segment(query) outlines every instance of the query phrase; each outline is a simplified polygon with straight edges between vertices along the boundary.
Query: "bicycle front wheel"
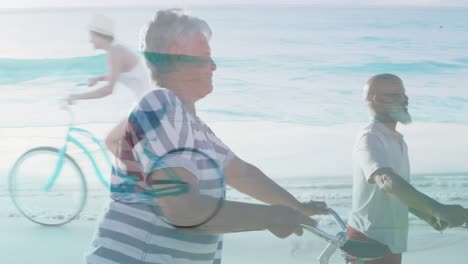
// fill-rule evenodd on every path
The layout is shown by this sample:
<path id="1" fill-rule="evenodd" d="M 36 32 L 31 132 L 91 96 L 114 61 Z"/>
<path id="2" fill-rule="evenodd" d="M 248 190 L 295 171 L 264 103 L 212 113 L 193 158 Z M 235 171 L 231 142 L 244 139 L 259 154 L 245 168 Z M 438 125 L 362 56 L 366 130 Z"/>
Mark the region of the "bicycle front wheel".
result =
<path id="1" fill-rule="evenodd" d="M 32 221 L 43 225 L 52 226 L 57 226 L 65 224 L 76 218 L 82 210 L 85 204 L 87 192 L 87 185 L 83 174 L 77 163 L 66 153 L 61 158 L 59 155 L 59 150 L 52 147 L 39 147 L 30 150 L 23 154 L 15 163 L 9 175 L 9 193 L 12 200 L 17 209 L 27 218 Z M 56 167 L 61 163 L 59 171 Z M 55 178 L 53 176 L 55 172 L 57 174 Z M 63 163 L 59 162 L 60 159 Z"/>

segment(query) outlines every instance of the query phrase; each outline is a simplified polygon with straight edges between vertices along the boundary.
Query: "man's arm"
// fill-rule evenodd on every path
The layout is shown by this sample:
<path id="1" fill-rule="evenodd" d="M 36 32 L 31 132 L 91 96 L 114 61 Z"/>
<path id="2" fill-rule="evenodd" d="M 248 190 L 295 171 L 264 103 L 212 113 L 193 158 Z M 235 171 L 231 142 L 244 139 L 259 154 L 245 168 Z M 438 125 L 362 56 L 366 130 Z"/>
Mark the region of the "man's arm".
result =
<path id="1" fill-rule="evenodd" d="M 179 179 L 189 185 L 189 191 L 178 195 L 161 197 L 155 201 L 160 207 L 168 222 L 177 226 L 189 226 L 196 225 L 211 217 L 214 212 L 217 214 L 205 224 L 189 229 L 193 232 L 210 233 L 225 233 L 258 230 L 268 230 L 277 236 L 282 238 L 294 233 L 301 235 L 303 230 L 300 224 L 316 226 L 316 221 L 302 214 L 298 211 L 289 207 L 278 205 L 271 206 L 267 205 L 253 204 L 224 200 L 219 211 L 215 211 L 219 201 L 210 196 L 200 194 L 197 179 L 191 172 L 181 167 L 173 168 L 172 169 Z M 153 180 L 167 180 L 167 173 L 163 170 L 155 170 L 148 176 Z M 162 187 L 155 184 L 151 186 L 155 189 Z"/>
<path id="2" fill-rule="evenodd" d="M 409 212 L 411 213 L 420 219 L 424 221 L 433 227 L 435 230 L 440 231 L 441 231 L 448 227 L 448 223 L 437 218 L 435 216 L 424 213 L 421 212 L 412 208 L 409 208 Z"/>
<path id="3" fill-rule="evenodd" d="M 295 197 L 264 174 L 261 170 L 237 157 L 236 156 L 224 170 L 227 184 L 239 191 L 267 204 L 274 204 L 285 205 L 296 209 L 307 215 L 325 214 L 328 212 L 322 209 L 326 207 L 326 202 L 316 202 L 312 201 L 307 203 L 300 203 Z"/>
<path id="4" fill-rule="evenodd" d="M 444 205 L 424 194 L 420 192 L 394 172 L 389 168 L 383 168 L 378 170 L 370 177 L 370 183 L 374 182 L 378 185 L 380 189 L 399 200 L 413 210 L 423 217 L 427 217 L 427 215 L 434 216 L 447 222 L 450 227 L 459 226 L 463 224 L 466 220 L 468 213 L 466 209 L 459 205 Z"/>

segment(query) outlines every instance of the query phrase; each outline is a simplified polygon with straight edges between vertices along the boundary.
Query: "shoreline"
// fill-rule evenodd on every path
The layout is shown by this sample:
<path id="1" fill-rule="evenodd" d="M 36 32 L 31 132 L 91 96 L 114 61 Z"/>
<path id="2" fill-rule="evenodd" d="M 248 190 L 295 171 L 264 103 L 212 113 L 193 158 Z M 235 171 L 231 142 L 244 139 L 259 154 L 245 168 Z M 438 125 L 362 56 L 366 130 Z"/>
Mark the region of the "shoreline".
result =
<path id="1" fill-rule="evenodd" d="M 326 126 L 315 126 L 284 123 L 246 121 L 248 122 L 207 122 L 215 134 L 241 158 L 261 168 L 274 179 L 319 177 L 334 178 L 349 177 L 352 172 L 352 152 L 355 136 L 366 123 L 354 123 Z M 407 126 L 398 126 L 408 145 L 412 171 L 412 175 L 447 174 L 463 174 L 468 171 L 468 141 L 462 140 L 468 133 L 468 124 L 422 123 L 415 123 Z M 9 168 L 14 160 L 22 153 L 32 147 L 44 145 L 61 146 L 65 132 L 65 127 L 46 127 L 36 128 L 0 128 L 0 132 L 4 139 L 0 144 L 0 148 L 4 149 L 4 157 L 0 165 L 0 170 Z M 81 126 L 91 131 L 99 138 L 103 138 L 113 125 L 112 124 L 90 124 Z"/>

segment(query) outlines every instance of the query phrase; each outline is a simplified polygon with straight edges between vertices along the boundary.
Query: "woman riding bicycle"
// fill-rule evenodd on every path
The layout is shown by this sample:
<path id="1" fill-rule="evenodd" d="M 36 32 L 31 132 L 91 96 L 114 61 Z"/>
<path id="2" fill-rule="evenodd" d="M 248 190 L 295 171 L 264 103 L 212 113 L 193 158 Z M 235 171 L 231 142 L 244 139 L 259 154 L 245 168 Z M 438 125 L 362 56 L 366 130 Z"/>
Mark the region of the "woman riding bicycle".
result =
<path id="1" fill-rule="evenodd" d="M 72 104 L 79 100 L 102 98 L 112 94 L 117 82 L 121 83 L 132 91 L 135 96 L 135 102 L 139 99 L 148 91 L 153 87 L 150 78 L 148 70 L 144 61 L 140 56 L 121 44 L 114 43 L 114 25 L 112 20 L 108 17 L 101 15 L 95 15 L 92 19 L 88 27 L 90 34 L 90 41 L 93 45 L 95 49 L 106 51 L 107 55 L 108 72 L 103 76 L 94 77 L 88 80 L 88 86 L 94 86 L 99 82 L 104 81 L 108 82 L 103 86 L 90 92 L 70 95 L 67 99 L 68 104 Z M 113 128 L 107 136 L 105 140 L 106 145 L 111 152 L 115 154 L 117 145 L 124 134 L 124 129 L 126 126 L 126 120 L 121 120 L 117 126 Z"/>

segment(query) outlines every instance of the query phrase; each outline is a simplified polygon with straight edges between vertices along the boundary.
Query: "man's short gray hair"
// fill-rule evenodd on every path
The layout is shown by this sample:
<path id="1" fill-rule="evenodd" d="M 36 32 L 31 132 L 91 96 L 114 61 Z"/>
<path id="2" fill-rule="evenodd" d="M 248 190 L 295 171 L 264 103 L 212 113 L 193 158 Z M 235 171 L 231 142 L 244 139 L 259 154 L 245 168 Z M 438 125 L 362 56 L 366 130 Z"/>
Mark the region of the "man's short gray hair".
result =
<path id="1" fill-rule="evenodd" d="M 193 38 L 202 34 L 209 40 L 211 38 L 212 32 L 207 23 L 203 20 L 191 15 L 185 10 L 177 8 L 159 10 L 152 19 L 143 29 L 141 33 L 141 51 L 146 52 L 167 54 L 171 45 L 175 44 L 181 47 L 190 47 Z M 151 77 L 159 85 L 161 85 L 160 74 L 153 64 L 148 63 L 151 73 Z"/>
<path id="2" fill-rule="evenodd" d="M 195 36 L 201 33 L 209 39 L 211 38 L 212 32 L 207 23 L 203 20 L 193 16 L 183 9 L 175 8 L 158 11 L 150 22 L 144 28 L 142 32 L 141 50 L 149 52 L 167 53 L 170 45 L 175 43 L 182 46 L 185 44 L 190 44 L 190 39 Z"/>
<path id="3" fill-rule="evenodd" d="M 364 100 L 369 102 L 371 101 L 373 96 L 376 94 L 378 85 L 379 82 L 386 81 L 396 82 L 402 85 L 403 85 L 402 79 L 393 74 L 385 73 L 381 74 L 378 74 L 373 76 L 368 80 L 363 89 L 363 98 Z"/>

